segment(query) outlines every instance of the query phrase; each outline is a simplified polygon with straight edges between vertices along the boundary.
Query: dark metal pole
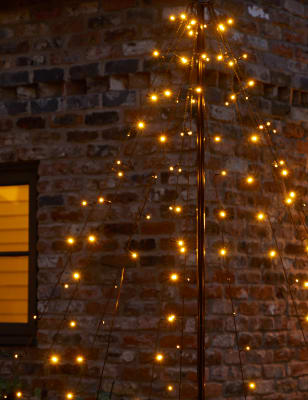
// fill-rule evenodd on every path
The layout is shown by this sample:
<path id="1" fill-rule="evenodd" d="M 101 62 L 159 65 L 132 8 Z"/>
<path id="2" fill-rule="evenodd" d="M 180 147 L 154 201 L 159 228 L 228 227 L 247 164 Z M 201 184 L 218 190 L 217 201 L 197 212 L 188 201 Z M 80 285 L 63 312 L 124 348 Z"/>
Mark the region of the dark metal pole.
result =
<path id="1" fill-rule="evenodd" d="M 204 158 L 205 148 L 205 116 L 204 83 L 205 81 L 204 76 L 205 72 L 204 68 L 204 64 L 201 60 L 200 56 L 205 50 L 204 13 L 205 1 L 199 0 L 197 4 L 198 27 L 197 48 L 197 57 L 198 61 L 197 72 L 197 84 L 202 90 L 198 96 L 197 131 L 197 154 L 198 184 L 197 219 L 197 274 L 198 296 L 198 327 L 197 340 L 198 352 L 197 356 L 198 390 L 198 400 L 205 400 L 205 346 L 204 342 L 205 338 L 205 162 Z"/>

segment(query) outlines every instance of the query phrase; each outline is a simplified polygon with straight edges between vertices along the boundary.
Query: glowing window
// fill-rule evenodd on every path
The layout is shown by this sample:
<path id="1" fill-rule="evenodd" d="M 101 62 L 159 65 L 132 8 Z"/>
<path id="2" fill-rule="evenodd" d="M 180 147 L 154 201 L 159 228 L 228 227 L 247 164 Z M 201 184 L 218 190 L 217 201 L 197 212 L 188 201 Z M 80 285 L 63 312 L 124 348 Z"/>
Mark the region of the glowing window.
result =
<path id="1" fill-rule="evenodd" d="M 36 244 L 35 198 L 36 182 L 36 173 L 32 164 L 10 165 L 5 167 L 0 164 L 0 343 L 21 344 L 26 343 L 35 331 L 35 323 L 34 318 L 36 303 L 36 292 L 35 288 L 36 274 L 35 264 L 36 260 L 35 250 Z"/>

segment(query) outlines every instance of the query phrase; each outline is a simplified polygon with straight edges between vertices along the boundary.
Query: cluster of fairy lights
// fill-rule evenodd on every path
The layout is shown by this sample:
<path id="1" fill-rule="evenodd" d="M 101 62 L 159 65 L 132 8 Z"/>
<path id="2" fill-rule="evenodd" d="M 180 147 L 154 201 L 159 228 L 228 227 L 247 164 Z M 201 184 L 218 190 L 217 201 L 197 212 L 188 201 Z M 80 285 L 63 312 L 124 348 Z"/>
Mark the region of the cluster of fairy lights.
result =
<path id="1" fill-rule="evenodd" d="M 237 58 L 229 56 L 227 52 L 220 52 L 214 55 L 202 53 L 197 61 L 208 63 L 213 59 L 224 64 L 230 68 L 236 68 L 240 60 L 246 60 L 249 56 L 245 53 Z M 277 133 L 276 129 L 272 129 L 272 123 L 268 121 L 258 125 L 254 131 L 247 135 L 247 143 L 256 146 L 264 143 L 263 132 Z M 169 16 L 171 22 L 179 21 L 185 24 L 185 28 L 189 37 L 196 38 L 199 26 L 198 21 L 194 18 L 190 19 L 186 14 L 182 13 L 178 18 L 174 15 Z M 161 91 L 150 92 L 148 96 L 149 102 L 156 103 L 163 98 L 175 98 L 175 94 L 169 87 Z M 273 167 L 282 179 L 289 177 L 290 171 L 283 158 L 273 162 Z M 117 178 L 122 180 L 125 176 L 124 162 L 117 158 L 114 169 Z M 296 202 L 297 194 L 295 190 L 285 192 L 284 204 L 291 207 Z M 194 104 L 203 91 L 202 87 L 196 86 L 190 88 L 190 102 Z M 230 93 L 225 103 L 226 108 L 233 105 L 242 95 L 242 91 Z M 219 23 L 216 28 L 219 34 L 224 34 L 229 26 L 232 26 L 234 22 L 232 18 L 228 18 L 224 23 Z M 251 186 L 258 184 L 258 178 L 254 174 L 249 174 L 242 179 L 244 185 Z M 257 223 L 266 223 L 270 218 L 266 211 L 258 210 L 255 215 Z M 95 246 L 99 243 L 98 235 L 90 232 L 86 237 L 87 244 Z M 61 362 L 60 355 L 55 352 L 49 355 L 49 364 L 58 366 Z M 210 139 L 214 145 L 220 146 L 225 141 L 221 134 L 215 134 Z M 180 239 L 176 242 L 179 254 L 185 254 L 187 250 L 184 239 Z M 218 249 L 218 256 L 224 259 L 228 256 L 230 251 L 226 244 Z M 178 55 L 177 59 L 180 64 L 190 66 L 193 61 L 185 55 Z M 229 216 L 227 209 L 219 209 L 216 214 L 218 220 L 227 220 Z M 172 272 L 169 276 L 168 281 L 175 284 L 181 281 L 181 275 L 177 272 Z M 171 204 L 168 209 L 173 213 L 180 214 L 184 211 L 181 204 Z M 73 248 L 78 242 L 78 238 L 74 236 L 68 236 L 65 241 L 68 247 Z M 267 255 L 271 260 L 280 255 L 278 248 L 273 247 L 268 249 Z M 165 132 L 157 136 L 157 142 L 162 146 L 168 143 L 168 136 Z M 161 364 L 165 359 L 165 354 L 160 350 L 154 356 L 154 362 Z M 135 123 L 135 129 L 142 133 L 146 128 L 146 121 L 140 120 Z M 82 279 L 81 271 L 73 271 L 71 277 L 74 282 L 79 284 Z M 80 365 L 86 362 L 85 354 L 77 354 L 74 359 L 76 364 Z M 174 324 L 179 317 L 173 313 L 166 315 L 167 324 Z M 139 257 L 139 253 L 134 250 L 128 249 L 128 254 L 131 259 L 136 261 Z M 252 78 L 244 82 L 244 89 L 253 88 L 256 84 Z M 182 167 L 172 165 L 168 166 L 170 172 L 182 173 Z M 73 329 L 78 326 L 78 321 L 72 319 L 68 321 L 68 328 Z M 76 395 L 74 391 L 68 391 L 65 395 L 66 399 L 72 400 Z M 103 197 L 99 197 L 96 203 L 101 205 L 111 203 Z M 154 58 L 162 57 L 160 49 L 156 49 L 151 53 Z M 256 383 L 252 381 L 246 385 L 253 392 L 257 387 Z M 221 170 L 220 174 L 223 179 L 228 179 L 228 170 Z M 85 208 L 89 206 L 88 200 L 81 200 L 81 206 Z M 173 384 L 167 384 L 166 390 L 171 393 L 174 389 Z M 185 134 L 192 136 L 193 130 L 179 133 L 182 138 Z M 15 394 L 16 398 L 22 398 L 23 394 L 19 389 Z M 153 218 L 151 214 L 146 213 L 143 217 L 147 220 Z M 303 281 L 303 287 L 308 289 L 308 281 Z M 246 345 L 243 350 L 250 351 L 252 346 Z M 66 290 L 71 286 L 64 282 L 63 286 Z M 21 356 L 16 353 L 13 358 L 17 359 Z M 250 99 L 245 92 L 244 100 Z M 208 25 L 203 25 L 202 29 L 206 29 Z M 175 348 L 181 348 L 178 343 Z M 37 319 L 37 314 L 32 318 Z M 308 245 L 305 250 L 308 252 Z M 298 278 L 295 283 L 299 283 Z M 304 319 L 308 321 L 308 316 Z"/>

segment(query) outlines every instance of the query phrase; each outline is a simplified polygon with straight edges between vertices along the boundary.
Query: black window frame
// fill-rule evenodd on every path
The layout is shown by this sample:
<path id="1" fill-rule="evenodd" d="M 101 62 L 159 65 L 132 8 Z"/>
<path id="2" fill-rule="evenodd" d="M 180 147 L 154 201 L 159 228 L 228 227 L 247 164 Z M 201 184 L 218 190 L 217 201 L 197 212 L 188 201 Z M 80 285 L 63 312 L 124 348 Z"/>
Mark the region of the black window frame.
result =
<path id="1" fill-rule="evenodd" d="M 0 345 L 31 345 L 35 343 L 36 329 L 36 321 L 33 316 L 37 314 L 37 252 L 36 248 L 37 238 L 37 198 L 38 162 L 28 162 L 4 163 L 0 164 L 0 186 L 29 185 L 29 228 L 28 232 L 29 238 L 29 247 L 28 251 L 22 252 L 20 251 L 0 252 L 0 260 L 2 256 L 28 256 L 28 323 L 0 323 Z"/>

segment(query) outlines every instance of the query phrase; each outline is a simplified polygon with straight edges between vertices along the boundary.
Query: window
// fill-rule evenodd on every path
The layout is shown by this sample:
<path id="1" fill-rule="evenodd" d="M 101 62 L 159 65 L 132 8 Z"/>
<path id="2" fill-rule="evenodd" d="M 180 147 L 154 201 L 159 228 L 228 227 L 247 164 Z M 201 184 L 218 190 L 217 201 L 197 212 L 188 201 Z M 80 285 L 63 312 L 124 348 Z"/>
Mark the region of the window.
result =
<path id="1" fill-rule="evenodd" d="M 35 321 L 33 317 L 36 313 L 36 197 L 37 163 L 17 163 L 15 164 L 0 164 L 0 344 L 30 344 L 35 333 Z"/>

